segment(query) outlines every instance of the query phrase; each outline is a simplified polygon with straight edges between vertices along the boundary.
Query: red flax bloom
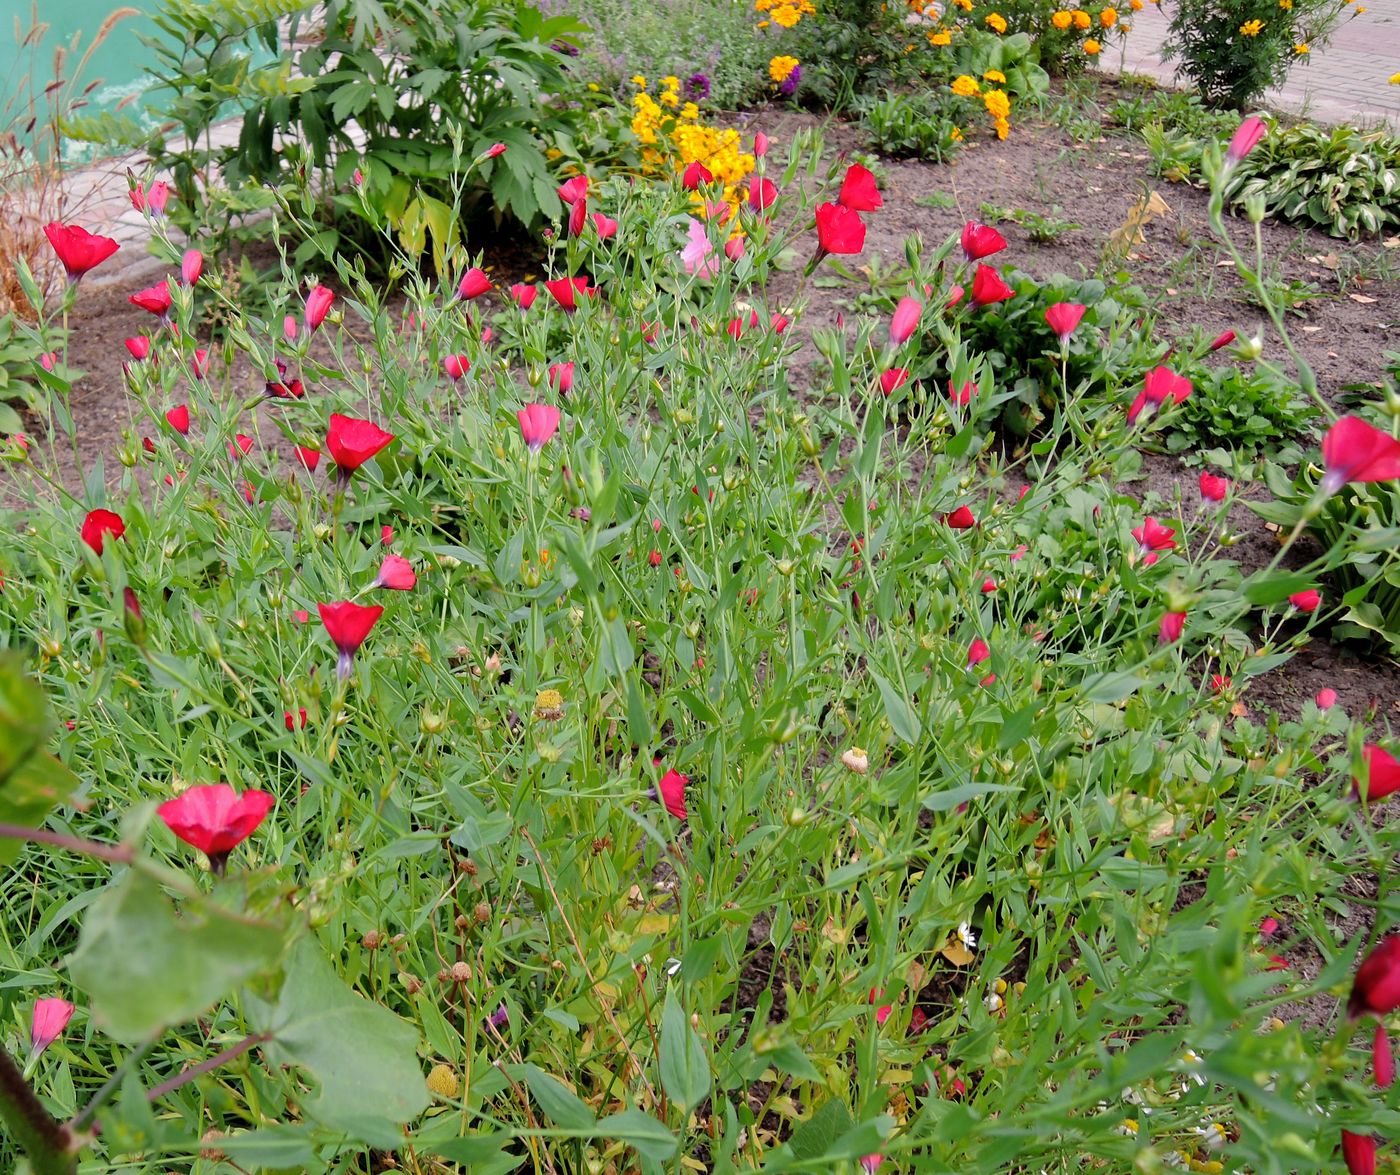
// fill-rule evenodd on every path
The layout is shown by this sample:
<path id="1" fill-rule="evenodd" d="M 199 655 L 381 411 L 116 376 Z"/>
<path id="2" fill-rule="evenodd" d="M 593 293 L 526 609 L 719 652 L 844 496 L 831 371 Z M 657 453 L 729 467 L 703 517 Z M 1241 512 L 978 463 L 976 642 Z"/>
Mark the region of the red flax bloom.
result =
<path id="1" fill-rule="evenodd" d="M 337 674 L 341 680 L 348 679 L 353 669 L 354 656 L 384 611 L 383 606 L 363 606 L 350 601 L 342 601 L 330 604 L 317 604 L 318 612 L 327 631 L 339 651 Z"/>
<path id="2" fill-rule="evenodd" d="M 1291 605 L 1306 613 L 1313 613 L 1321 604 L 1321 595 L 1316 589 L 1310 589 L 1305 591 L 1291 594 L 1288 598 Z"/>
<path id="3" fill-rule="evenodd" d="M 1175 529 L 1164 526 L 1152 516 L 1147 516 L 1142 525 L 1132 530 L 1131 535 L 1139 542 L 1139 555 L 1143 557 L 1144 566 L 1150 566 L 1158 560 L 1157 552 L 1174 549 L 1176 545 L 1174 541 Z"/>
<path id="4" fill-rule="evenodd" d="M 1323 437 L 1322 452 L 1326 471 L 1321 486 L 1322 492 L 1330 497 L 1346 484 L 1384 481 L 1400 478 L 1400 441 L 1356 416 L 1346 416 L 1337 421 Z"/>
<path id="5" fill-rule="evenodd" d="M 979 264 L 972 283 L 971 296 L 975 305 L 980 307 L 1007 301 L 1014 293 L 993 267 Z"/>
<path id="6" fill-rule="evenodd" d="M 659 795 L 668 812 L 678 820 L 687 820 L 688 813 L 685 801 L 685 789 L 689 783 L 689 777 L 671 768 L 662 777 L 658 786 Z"/>
<path id="7" fill-rule="evenodd" d="M 883 393 L 887 396 L 907 382 L 910 373 L 908 369 L 895 367 L 888 369 L 880 374 L 879 380 Z"/>
<path id="8" fill-rule="evenodd" d="M 1341 1147 L 1344 1160 L 1350 1175 L 1375 1175 L 1377 1168 L 1377 1143 L 1374 1136 L 1367 1134 L 1359 1134 L 1343 1129 L 1341 1133 Z"/>
<path id="9" fill-rule="evenodd" d="M 908 296 L 901 298 L 892 317 L 889 331 L 891 343 L 897 346 L 907 341 L 916 331 L 924 304 L 913 298 Z"/>
<path id="10" fill-rule="evenodd" d="M 1400 933 L 1390 933 L 1375 947 L 1357 969 L 1347 1007 L 1348 1018 L 1353 1019 L 1366 1014 L 1386 1016 L 1400 1007 Z"/>
<path id="11" fill-rule="evenodd" d="M 1192 385 L 1189 379 L 1177 375 L 1165 366 L 1158 366 L 1145 375 L 1143 388 L 1129 409 L 1127 420 L 1132 425 L 1147 405 L 1157 407 L 1169 400 L 1179 404 L 1191 395 Z"/>
<path id="12" fill-rule="evenodd" d="M 617 232 L 619 225 L 618 221 L 603 214 L 595 212 L 591 217 L 600 240 L 607 240 L 613 237 Z"/>
<path id="13" fill-rule="evenodd" d="M 1376 802 L 1400 790 L 1400 761 L 1377 745 L 1366 745 L 1363 749 L 1363 761 L 1366 766 L 1364 774 L 1366 781 L 1364 785 L 1359 777 L 1353 779 L 1353 792 L 1358 799 L 1363 797 L 1369 802 Z"/>
<path id="14" fill-rule="evenodd" d="M 459 381 L 467 375 L 471 366 L 468 356 L 461 354 L 450 354 L 443 359 L 443 370 L 454 382 Z"/>
<path id="15" fill-rule="evenodd" d="M 1086 309 L 1085 305 L 1061 302 L 1051 306 L 1046 310 L 1044 316 L 1047 323 L 1058 337 L 1062 345 L 1066 343 L 1081 322 Z"/>
<path id="16" fill-rule="evenodd" d="M 538 453 L 557 431 L 561 414 L 558 409 L 549 405 L 531 404 L 516 412 L 523 440 L 532 454 Z"/>
<path id="17" fill-rule="evenodd" d="M 183 404 L 166 411 L 165 418 L 171 428 L 181 435 L 187 435 L 189 431 L 191 422 L 189 408 Z"/>
<path id="18" fill-rule="evenodd" d="M 969 529 L 977 526 L 975 517 L 970 507 L 964 505 L 944 515 L 944 521 L 951 529 Z"/>
<path id="19" fill-rule="evenodd" d="M 828 254 L 851 255 L 860 253 L 864 247 L 866 228 L 857 212 L 842 205 L 833 203 L 824 203 L 816 210 L 816 224 L 819 244 L 818 251 L 819 258 Z"/>
<path id="20" fill-rule="evenodd" d="M 58 222 L 50 222 L 43 230 L 65 270 L 70 284 L 75 284 L 89 271 L 114 254 L 120 247 L 117 241 L 111 238 L 93 234 L 77 226 L 66 226 Z"/>
<path id="21" fill-rule="evenodd" d="M 1395 1059 L 1391 1044 L 1384 1023 L 1378 1023 L 1373 1034 L 1372 1050 L 1373 1076 L 1377 1087 L 1384 1089 L 1393 1084 L 1395 1077 Z"/>
<path id="22" fill-rule="evenodd" d="M 327 286 L 318 285 L 309 292 L 306 301 L 303 323 L 308 334 L 317 330 L 324 320 L 334 299 L 334 294 Z"/>
<path id="23" fill-rule="evenodd" d="M 472 300 L 486 293 L 492 288 L 492 284 L 487 276 L 480 268 L 473 267 L 468 270 L 459 283 L 458 294 L 463 300 Z"/>
<path id="24" fill-rule="evenodd" d="M 1226 151 L 1226 168 L 1230 169 L 1243 160 L 1254 148 L 1266 132 L 1267 128 L 1263 120 L 1256 116 L 1250 116 L 1243 121 L 1233 135 Z"/>
<path id="25" fill-rule="evenodd" d="M 204 256 L 198 248 L 190 248 L 185 251 L 182 257 L 181 270 L 181 283 L 187 286 L 193 286 L 199 279 L 202 274 L 204 265 Z"/>
<path id="26" fill-rule="evenodd" d="M 581 235 L 585 226 L 587 213 L 587 199 L 580 199 L 571 205 L 567 223 L 567 235 L 572 238 Z"/>
<path id="27" fill-rule="evenodd" d="M 544 283 L 546 289 L 566 313 L 573 313 L 578 307 L 578 295 L 590 295 L 594 292 L 588 285 L 587 275 L 569 278 L 553 279 Z"/>
<path id="28" fill-rule="evenodd" d="M 1158 636 L 1159 644 L 1164 645 L 1174 643 L 1181 638 L 1187 614 L 1184 610 L 1179 612 L 1168 611 L 1160 619 Z"/>
<path id="29" fill-rule="evenodd" d="M 65 1030 L 74 1012 L 74 1004 L 60 998 L 51 997 L 37 1000 L 32 1011 L 30 1058 L 36 1057 L 46 1050 Z"/>
<path id="30" fill-rule="evenodd" d="M 571 178 L 558 188 L 558 195 L 563 202 L 571 206 L 579 200 L 586 197 L 589 184 L 588 176 L 579 175 Z"/>
<path id="31" fill-rule="evenodd" d="M 1228 479 L 1202 471 L 1199 477 L 1199 486 L 1201 497 L 1205 500 L 1220 502 L 1224 500 L 1229 490 L 1230 486 Z"/>
<path id="32" fill-rule="evenodd" d="M 258 790 L 250 790 L 239 796 L 228 784 L 192 786 L 175 799 L 166 802 L 157 809 L 160 818 L 179 839 L 206 854 L 213 872 L 222 876 L 230 852 L 259 826 L 274 804 L 274 796 Z"/>
<path id="33" fill-rule="evenodd" d="M 395 439 L 393 435 L 369 421 L 333 413 L 330 417 L 326 441 L 326 446 L 342 475 L 346 478 Z"/>
<path id="34" fill-rule="evenodd" d="M 852 164 L 847 170 L 838 197 L 839 204 L 853 211 L 875 211 L 882 207 L 883 200 L 878 190 L 875 178 L 868 169 L 858 164 Z"/>
<path id="35" fill-rule="evenodd" d="M 128 297 L 129 302 L 136 306 L 162 318 L 168 317 L 173 301 L 168 281 L 163 281 Z"/>
<path id="36" fill-rule="evenodd" d="M 778 195 L 778 189 L 775 183 L 766 177 L 756 175 L 750 178 L 748 193 L 748 203 L 753 210 L 762 212 L 774 204 Z"/>
<path id="37" fill-rule="evenodd" d="M 512 300 L 523 310 L 528 310 L 533 304 L 537 295 L 538 291 L 535 285 L 526 283 L 515 283 L 510 286 L 509 291 Z"/>
<path id="38" fill-rule="evenodd" d="M 551 387 L 561 395 L 567 396 L 572 389 L 574 378 L 574 363 L 570 361 L 551 365 L 548 369 L 548 381 Z"/>
<path id="39" fill-rule="evenodd" d="M 384 559 L 375 583 L 375 587 L 406 591 L 412 589 L 416 583 L 416 574 L 409 560 L 399 555 L 390 554 Z"/>
<path id="40" fill-rule="evenodd" d="M 964 256 L 968 263 L 974 262 L 1003 250 L 1007 244 L 1005 238 L 994 228 L 974 222 L 968 221 L 962 231 L 960 241 Z"/>
<path id="41" fill-rule="evenodd" d="M 81 526 L 80 534 L 82 540 L 99 556 L 103 554 L 105 537 L 110 534 L 114 539 L 119 539 L 124 535 L 125 527 L 124 522 L 118 514 L 104 509 L 95 509 L 87 514 Z"/>
<path id="42" fill-rule="evenodd" d="M 713 182 L 713 175 L 703 163 L 696 161 L 689 164 L 684 170 L 681 181 L 683 188 L 689 191 L 694 191 Z"/>

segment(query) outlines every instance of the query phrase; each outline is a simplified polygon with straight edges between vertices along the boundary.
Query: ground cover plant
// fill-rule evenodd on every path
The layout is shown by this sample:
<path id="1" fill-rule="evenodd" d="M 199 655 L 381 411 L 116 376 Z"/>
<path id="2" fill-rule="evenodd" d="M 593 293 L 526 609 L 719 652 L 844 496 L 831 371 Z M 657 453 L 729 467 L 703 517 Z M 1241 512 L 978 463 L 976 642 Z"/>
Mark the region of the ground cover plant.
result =
<path id="1" fill-rule="evenodd" d="M 1258 679 L 1340 609 L 1321 577 L 1357 537 L 1345 524 L 1313 559 L 1295 521 L 1271 566 L 1246 576 L 1232 557 L 1225 512 L 1247 488 L 1207 469 L 1189 498 L 1138 500 L 1122 487 L 1145 447 L 1169 442 L 1200 391 L 1189 364 L 1233 345 L 1170 353 L 1089 287 L 1026 274 L 990 226 L 906 245 L 905 265 L 865 310 L 814 330 L 824 275 L 857 258 L 886 198 L 863 167 L 830 164 L 809 134 L 789 145 L 745 138 L 743 178 L 670 167 L 656 183 L 570 179 L 542 280 L 499 284 L 459 247 L 443 281 L 427 265 L 401 305 L 334 252 L 268 290 L 264 314 L 198 252 L 136 298 L 153 324 L 127 346 L 123 378 L 142 422 L 108 469 L 64 486 L 65 380 L 51 425 L 9 445 L 11 492 L 26 503 L 0 537 L 5 645 L 1 822 L 16 871 L 6 892 L 12 1035 L 25 1034 L 37 1104 L 0 1068 L 10 1135 L 48 1170 L 70 1170 L 73 1149 L 130 1169 L 436 1170 L 1081 1170 L 1087 1164 L 1227 1170 L 1356 1170 L 1400 1123 L 1386 1062 L 1397 968 L 1393 742 L 1322 694 L 1296 715 L 1255 721 L 1236 713 Z M 1320 511 L 1400 478 L 1393 417 L 1338 418 L 1324 401 L 1318 485 L 1303 500 Z M 1039 380 L 1035 419 L 1005 428 L 1024 368 Z M 795 355 L 809 337 L 826 364 L 820 384 L 797 387 Z M 1340 939 L 1329 914 L 1364 908 L 1363 932 Z M 77 303 L 91 257 L 65 244 Z M 231 324 L 214 347 L 197 313 Z M 1252 124 L 1215 176 L 1247 154 Z M 1311 966 L 1279 965 L 1305 945 Z"/>

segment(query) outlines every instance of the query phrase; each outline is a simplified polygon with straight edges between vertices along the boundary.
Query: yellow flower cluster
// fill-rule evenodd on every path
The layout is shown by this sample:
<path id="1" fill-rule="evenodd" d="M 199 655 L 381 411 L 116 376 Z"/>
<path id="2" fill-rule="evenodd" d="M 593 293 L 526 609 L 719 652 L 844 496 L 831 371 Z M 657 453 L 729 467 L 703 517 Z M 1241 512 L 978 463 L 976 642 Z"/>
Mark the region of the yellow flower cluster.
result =
<path id="1" fill-rule="evenodd" d="M 1243 23 L 1239 29 L 1240 34 L 1247 37 L 1253 37 L 1258 35 L 1262 31 L 1265 26 L 1264 21 L 1257 19 L 1253 19 Z"/>
<path id="2" fill-rule="evenodd" d="M 961 97 L 970 97 L 975 96 L 979 93 L 980 87 L 976 79 L 968 75 L 960 75 L 952 82 L 950 87 L 953 93 Z"/>
<path id="3" fill-rule="evenodd" d="M 769 75 L 774 83 L 783 83 L 800 64 L 796 58 L 784 55 L 778 55 L 771 59 L 769 65 Z"/>
<path id="4" fill-rule="evenodd" d="M 813 15 L 816 10 L 811 0 L 755 0 L 754 7 L 756 11 L 768 14 L 771 22 L 787 29 L 794 27 L 804 15 Z M 765 27 L 769 21 L 763 21 L 759 27 Z"/>
<path id="5" fill-rule="evenodd" d="M 985 23 L 994 31 L 999 34 L 1004 34 L 1007 30 L 1007 22 L 1000 14 L 993 12 L 985 16 Z"/>
<path id="6" fill-rule="evenodd" d="M 668 110 L 644 89 L 633 97 L 632 131 L 642 145 L 644 162 L 657 173 L 682 173 L 692 163 L 701 163 L 723 188 L 724 198 L 731 211 L 736 212 L 743 194 L 742 187 L 756 165 L 755 157 L 744 150 L 739 132 L 732 128 L 713 127 L 701 121 L 701 110 L 693 103 L 686 103 L 675 111 Z M 663 79 L 662 99 L 669 90 L 665 84 L 672 79 Z M 704 200 L 697 195 L 702 210 Z"/>

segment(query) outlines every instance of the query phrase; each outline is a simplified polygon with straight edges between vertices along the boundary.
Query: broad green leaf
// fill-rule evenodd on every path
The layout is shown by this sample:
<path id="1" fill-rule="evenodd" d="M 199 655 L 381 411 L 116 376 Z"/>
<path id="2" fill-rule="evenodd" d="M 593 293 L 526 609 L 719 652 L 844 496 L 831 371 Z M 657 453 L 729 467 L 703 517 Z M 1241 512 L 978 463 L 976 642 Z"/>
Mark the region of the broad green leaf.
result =
<path id="1" fill-rule="evenodd" d="M 1259 606 L 1267 606 L 1281 601 L 1294 594 L 1316 586 L 1316 580 L 1314 576 L 1296 572 L 1277 571 L 1269 572 L 1260 571 L 1246 579 L 1242 586 L 1244 596 L 1249 603 Z"/>
<path id="2" fill-rule="evenodd" d="M 417 1152 L 433 1155 L 461 1165 L 473 1175 L 509 1175 L 521 1168 L 523 1157 L 506 1149 L 514 1141 L 505 1131 L 434 1140 L 420 1136 L 414 1141 Z"/>
<path id="3" fill-rule="evenodd" d="M 314 1166 L 316 1154 L 310 1135 L 310 1128 L 305 1125 L 276 1125 L 265 1128 L 221 1137 L 217 1147 L 241 1168 L 253 1171 L 269 1169 L 310 1169 Z"/>
<path id="4" fill-rule="evenodd" d="M 0 656 L 0 783 L 41 744 L 50 729 L 43 689 L 25 672 L 20 656 L 12 652 Z"/>
<path id="5" fill-rule="evenodd" d="M 904 743 L 911 744 L 917 742 L 921 734 L 921 725 L 918 718 L 910 704 L 888 680 L 872 669 L 871 676 L 879 689 L 884 705 L 886 714 L 895 733 Z"/>
<path id="6" fill-rule="evenodd" d="M 850 1112 L 844 1103 L 832 1098 L 818 1107 L 811 1117 L 794 1132 L 789 1143 L 794 1156 L 801 1160 L 817 1159 L 826 1155 L 837 1140 L 851 1130 L 854 1125 Z"/>
<path id="7" fill-rule="evenodd" d="M 542 1110 L 556 1125 L 567 1130 L 591 1131 L 598 1123 L 592 1110 L 556 1078 L 529 1062 L 519 1066 L 519 1071 L 528 1085 L 531 1093 Z"/>
<path id="8" fill-rule="evenodd" d="M 280 927 L 245 918 L 207 899 L 186 899 L 177 911 L 155 880 L 133 869 L 111 884 L 90 909 L 68 968 L 75 984 L 90 996 L 95 1021 L 110 1035 L 123 1042 L 135 1043 L 191 1019 L 275 963 L 283 947 Z"/>
<path id="9" fill-rule="evenodd" d="M 1113 703 L 1124 700 L 1149 683 L 1149 679 L 1131 671 L 1118 671 L 1090 675 L 1082 681 L 1078 692 L 1081 700 L 1094 703 Z"/>
<path id="10" fill-rule="evenodd" d="M 632 1146 L 640 1155 L 661 1163 L 673 1157 L 678 1147 L 678 1139 L 661 1123 L 638 1109 L 627 1109 L 604 1119 L 596 1125 L 599 1137 L 622 1141 Z"/>
<path id="11" fill-rule="evenodd" d="M 249 999 L 249 1020 L 257 1029 L 274 1037 L 265 1047 L 270 1063 L 300 1065 L 318 1087 L 315 1096 L 304 1101 L 309 1116 L 363 1139 L 368 1128 L 377 1138 L 384 1123 L 403 1123 L 417 1116 L 428 1106 L 428 1095 L 416 1052 L 418 1033 L 412 1026 L 387 1009 L 353 992 L 335 973 L 317 940 L 302 938 L 291 954 L 276 1004 Z"/>
<path id="12" fill-rule="evenodd" d="M 710 1092 L 710 1068 L 702 1041 L 689 1022 L 673 990 L 667 989 L 662 1016 L 659 1049 L 660 1074 L 663 1087 L 670 1099 L 686 1113 L 698 1106 Z"/>

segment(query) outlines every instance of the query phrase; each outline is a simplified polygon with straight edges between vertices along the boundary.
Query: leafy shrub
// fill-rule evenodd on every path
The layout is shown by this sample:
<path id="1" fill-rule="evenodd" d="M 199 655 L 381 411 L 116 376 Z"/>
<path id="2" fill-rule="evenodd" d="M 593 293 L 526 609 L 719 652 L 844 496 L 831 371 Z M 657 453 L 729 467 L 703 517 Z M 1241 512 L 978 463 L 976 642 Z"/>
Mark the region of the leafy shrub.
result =
<path id="1" fill-rule="evenodd" d="M 1131 27 L 1128 17 L 1142 6 L 1141 1 L 1130 7 L 1131 0 L 1125 0 L 1121 9 L 1117 4 L 1096 4 L 1083 8 L 1073 5 L 1063 6 L 1050 0 L 983 0 L 972 9 L 978 29 L 987 27 L 987 17 L 995 16 L 1005 20 L 1009 34 L 1022 34 L 1034 48 L 1034 59 L 1043 69 L 1056 76 L 1072 76 L 1084 70 L 1093 59 L 1124 37 Z"/>
<path id="2" fill-rule="evenodd" d="M 1266 454 L 1271 456 L 1307 435 L 1318 415 L 1318 408 L 1298 390 L 1297 383 L 1261 366 L 1230 365 L 1213 368 L 1192 366 L 1181 370 L 1193 379 L 1194 391 L 1173 418 L 1173 428 L 1166 440 L 1168 451 L 1180 454 L 1187 463 L 1199 462 L 1205 449 L 1220 445 L 1246 460 Z"/>
<path id="3" fill-rule="evenodd" d="M 1242 3 L 1221 4 L 1213 0 L 1172 0 L 1167 52 L 1180 63 L 1178 69 L 1193 83 L 1208 106 L 1241 110 L 1271 87 L 1280 84 L 1294 65 L 1308 62 L 1308 50 L 1324 45 L 1346 10 L 1346 0 L 1292 0 L 1286 8 L 1274 0 L 1246 0 Z"/>
<path id="4" fill-rule="evenodd" d="M 956 121 L 963 106 L 959 99 L 935 91 L 903 93 L 866 100 L 859 105 L 859 127 L 867 145 L 882 154 L 893 157 L 913 157 L 938 162 L 951 158 L 958 150 L 963 135 Z"/>

